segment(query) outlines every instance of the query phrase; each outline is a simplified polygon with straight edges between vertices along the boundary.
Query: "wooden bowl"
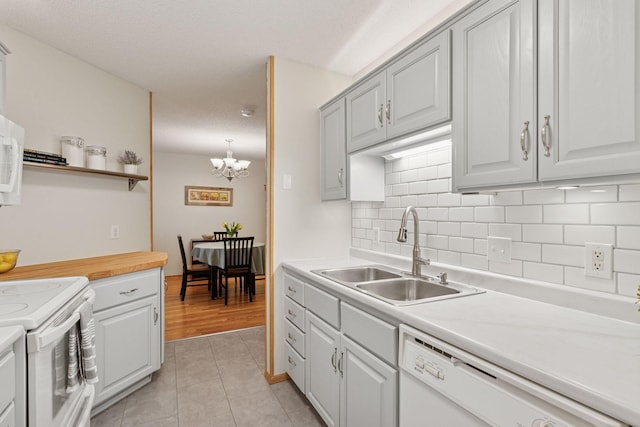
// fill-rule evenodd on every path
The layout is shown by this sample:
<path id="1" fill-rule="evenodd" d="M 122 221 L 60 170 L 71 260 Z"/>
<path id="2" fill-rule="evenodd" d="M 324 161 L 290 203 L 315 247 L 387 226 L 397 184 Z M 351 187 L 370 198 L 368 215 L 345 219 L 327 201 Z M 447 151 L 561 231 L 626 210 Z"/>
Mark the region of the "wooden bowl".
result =
<path id="1" fill-rule="evenodd" d="M 201 235 L 204 240 L 212 240 L 214 236 L 212 235 L 214 234 L 204 234 L 202 235 Z"/>

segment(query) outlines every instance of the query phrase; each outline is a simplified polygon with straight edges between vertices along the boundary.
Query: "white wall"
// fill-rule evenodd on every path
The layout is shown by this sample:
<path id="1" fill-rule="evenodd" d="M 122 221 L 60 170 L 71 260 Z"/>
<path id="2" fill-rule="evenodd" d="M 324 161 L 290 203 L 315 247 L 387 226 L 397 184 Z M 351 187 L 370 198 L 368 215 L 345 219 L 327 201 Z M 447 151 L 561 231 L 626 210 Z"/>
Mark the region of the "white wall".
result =
<path id="1" fill-rule="evenodd" d="M 183 273 L 177 239 L 177 235 L 181 234 L 188 253 L 190 239 L 201 238 L 201 234 L 210 234 L 214 231 L 223 231 L 222 223 L 236 221 L 243 225 L 243 230 L 239 231 L 239 236 L 254 236 L 256 241 L 265 242 L 266 216 L 265 207 L 266 201 L 264 160 L 253 160 L 249 168 L 250 173 L 248 177 L 230 181 L 219 177 L 214 177 L 210 174 L 211 164 L 207 156 L 159 152 L 154 152 L 154 161 L 153 174 L 154 250 L 166 252 L 170 255 L 166 269 L 166 275 L 177 275 Z M 200 206 L 184 205 L 184 189 L 185 185 L 233 188 L 233 206 Z"/>
<path id="2" fill-rule="evenodd" d="M 451 183 L 451 148 L 444 149 L 386 162 L 385 202 L 353 202 L 352 221 L 352 246 L 411 258 L 414 227 L 409 223 L 409 238 L 406 244 L 397 243 L 396 238 L 404 208 L 409 205 L 417 206 L 420 219 L 420 243 L 425 256 L 443 263 L 568 286 L 635 297 L 640 278 L 640 185 L 614 185 L 567 190 L 551 189 L 499 192 L 495 195 L 463 195 L 450 193 Z M 584 277 L 585 251 L 584 242 L 613 244 L 613 276 L 609 279 Z M 504 237 L 512 239 L 512 261 L 508 263 L 487 261 L 487 237 Z M 380 243 L 375 242 L 373 228 L 380 228 Z"/>
<path id="3" fill-rule="evenodd" d="M 282 272 L 278 265 L 284 260 L 347 255 L 350 242 L 350 203 L 345 201 L 321 202 L 320 193 L 320 148 L 319 107 L 350 84 L 352 78 L 290 61 L 276 58 L 274 69 L 274 112 L 274 180 L 273 257 L 276 270 L 274 282 L 274 373 L 284 372 L 283 333 L 283 311 Z M 292 189 L 283 189 L 283 177 L 286 173 L 292 176 Z"/>
<path id="4" fill-rule="evenodd" d="M 128 149 L 136 151 L 147 160 L 139 169 L 140 174 L 149 175 L 149 92 L 0 24 L 0 39 L 12 52 L 7 59 L 7 100 L 5 115 L 26 129 L 26 147 L 60 154 L 59 136 L 64 135 L 82 136 L 88 145 L 107 146 L 108 169 L 122 171 L 116 161 L 117 155 Z M 23 175 L 22 205 L 0 208 L 1 247 L 23 249 L 17 264 L 22 265 L 150 249 L 149 182 L 141 182 L 129 193 L 127 180 L 96 175 L 40 170 L 25 168 Z M 110 225 L 119 225 L 121 238 L 109 239 Z"/>

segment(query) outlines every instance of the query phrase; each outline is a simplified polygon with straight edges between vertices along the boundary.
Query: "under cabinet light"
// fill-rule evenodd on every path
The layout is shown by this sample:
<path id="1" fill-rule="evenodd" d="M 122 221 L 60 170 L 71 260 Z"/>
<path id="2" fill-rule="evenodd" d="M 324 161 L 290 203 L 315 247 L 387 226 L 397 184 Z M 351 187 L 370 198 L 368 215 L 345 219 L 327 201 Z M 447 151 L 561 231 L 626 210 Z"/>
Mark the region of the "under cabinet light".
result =
<path id="1" fill-rule="evenodd" d="M 396 159 L 416 154 L 432 151 L 443 148 L 449 147 L 451 143 L 451 139 L 447 139 L 419 146 L 410 148 L 405 150 L 394 152 L 384 156 L 386 160 Z"/>

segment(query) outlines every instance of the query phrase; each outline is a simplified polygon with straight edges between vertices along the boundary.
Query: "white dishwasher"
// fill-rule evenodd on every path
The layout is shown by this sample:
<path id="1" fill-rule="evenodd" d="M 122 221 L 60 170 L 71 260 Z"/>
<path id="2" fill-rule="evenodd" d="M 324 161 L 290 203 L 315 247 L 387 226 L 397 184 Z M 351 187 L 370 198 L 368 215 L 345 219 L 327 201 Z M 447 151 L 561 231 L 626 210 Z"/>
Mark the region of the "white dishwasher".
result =
<path id="1" fill-rule="evenodd" d="M 444 342 L 406 325 L 401 325 L 399 345 L 400 382 L 399 401 L 399 427 L 426 426 L 468 427 L 483 426 L 543 427 L 628 426 L 596 411 L 529 381 Z"/>

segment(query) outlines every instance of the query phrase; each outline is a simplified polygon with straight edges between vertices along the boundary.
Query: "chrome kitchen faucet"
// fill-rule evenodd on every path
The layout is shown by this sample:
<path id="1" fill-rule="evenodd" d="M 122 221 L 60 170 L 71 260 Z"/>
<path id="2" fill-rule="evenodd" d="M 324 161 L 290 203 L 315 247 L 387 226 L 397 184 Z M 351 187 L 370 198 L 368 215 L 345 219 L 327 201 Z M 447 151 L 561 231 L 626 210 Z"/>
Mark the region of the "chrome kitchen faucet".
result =
<path id="1" fill-rule="evenodd" d="M 419 218 L 416 209 L 412 206 L 408 206 L 405 210 L 401 220 L 401 224 L 397 238 L 398 242 L 407 242 L 407 231 L 406 227 L 409 213 L 412 213 L 414 225 L 414 240 L 412 264 L 412 270 L 411 274 L 415 276 L 421 276 L 421 265 L 430 265 L 430 260 L 426 258 L 422 258 L 419 243 Z"/>

